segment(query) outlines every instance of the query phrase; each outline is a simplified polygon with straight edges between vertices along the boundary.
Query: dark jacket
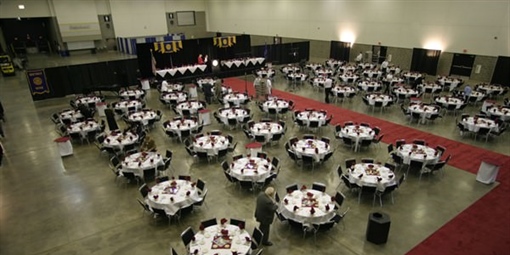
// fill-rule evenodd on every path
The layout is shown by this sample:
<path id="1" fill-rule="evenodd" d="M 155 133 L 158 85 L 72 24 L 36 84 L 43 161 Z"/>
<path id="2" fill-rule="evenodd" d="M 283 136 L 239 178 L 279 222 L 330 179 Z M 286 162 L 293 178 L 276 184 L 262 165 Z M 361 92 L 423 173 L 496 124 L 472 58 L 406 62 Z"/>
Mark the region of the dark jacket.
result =
<path id="1" fill-rule="evenodd" d="M 270 224 L 272 223 L 274 218 L 274 214 L 278 207 L 278 205 L 269 197 L 263 192 L 258 195 L 256 205 L 255 217 L 257 221 L 263 224 Z"/>

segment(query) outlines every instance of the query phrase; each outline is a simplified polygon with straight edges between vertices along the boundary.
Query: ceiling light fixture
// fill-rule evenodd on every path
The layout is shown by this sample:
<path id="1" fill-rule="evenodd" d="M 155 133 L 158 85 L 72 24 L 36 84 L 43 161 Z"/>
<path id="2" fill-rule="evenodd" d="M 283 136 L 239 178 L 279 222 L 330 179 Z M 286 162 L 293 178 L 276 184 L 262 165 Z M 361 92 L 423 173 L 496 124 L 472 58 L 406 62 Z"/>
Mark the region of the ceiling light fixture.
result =
<path id="1" fill-rule="evenodd" d="M 23 4 L 19 4 L 21 5 L 18 5 L 18 9 L 22 10 L 26 8 L 25 7 Z"/>

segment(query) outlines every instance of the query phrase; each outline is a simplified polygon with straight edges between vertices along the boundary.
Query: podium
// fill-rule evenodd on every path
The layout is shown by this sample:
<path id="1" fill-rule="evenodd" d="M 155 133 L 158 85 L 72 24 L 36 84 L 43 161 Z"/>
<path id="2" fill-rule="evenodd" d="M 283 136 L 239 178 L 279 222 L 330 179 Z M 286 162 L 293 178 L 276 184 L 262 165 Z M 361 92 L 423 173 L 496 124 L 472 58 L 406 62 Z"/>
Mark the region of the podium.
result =
<path id="1" fill-rule="evenodd" d="M 366 234 L 366 240 L 375 244 L 382 244 L 387 242 L 391 222 L 388 214 L 380 212 L 374 212 L 369 214 L 369 221 L 367 227 Z"/>
<path id="2" fill-rule="evenodd" d="M 210 114 L 210 110 L 206 109 L 202 109 L 198 111 L 199 124 L 200 122 L 203 125 L 210 125 L 211 123 Z"/>
<path id="3" fill-rule="evenodd" d="M 72 145 L 69 137 L 61 137 L 54 140 L 54 143 L 55 141 L 59 150 L 60 156 L 65 156 L 72 155 L 73 153 L 73 147 Z"/>
<path id="4" fill-rule="evenodd" d="M 97 102 L 96 105 L 96 109 L 97 107 L 98 114 L 100 117 L 104 117 L 106 116 L 105 113 L 105 109 L 107 108 L 107 104 L 104 102 Z"/>
<path id="5" fill-rule="evenodd" d="M 500 163 L 494 160 L 487 159 L 489 160 L 482 160 L 477 175 L 476 180 L 482 183 L 487 184 L 491 184 L 495 182 L 496 180 L 500 165 Z"/>
<path id="6" fill-rule="evenodd" d="M 256 142 L 253 142 L 246 144 L 245 147 L 246 150 L 248 155 L 257 155 L 258 152 L 262 152 L 262 147 L 264 146 L 260 143 Z"/>

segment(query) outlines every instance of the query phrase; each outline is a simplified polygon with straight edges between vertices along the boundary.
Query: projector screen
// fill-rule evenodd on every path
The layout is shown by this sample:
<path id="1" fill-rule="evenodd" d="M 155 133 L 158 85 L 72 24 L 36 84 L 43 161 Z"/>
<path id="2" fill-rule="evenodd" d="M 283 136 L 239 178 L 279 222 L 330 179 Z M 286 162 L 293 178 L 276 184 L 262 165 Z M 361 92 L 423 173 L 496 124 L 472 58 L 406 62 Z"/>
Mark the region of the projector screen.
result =
<path id="1" fill-rule="evenodd" d="M 178 26 L 188 26 L 195 25 L 195 12 L 193 11 L 179 11 L 181 12 L 176 12 Z"/>

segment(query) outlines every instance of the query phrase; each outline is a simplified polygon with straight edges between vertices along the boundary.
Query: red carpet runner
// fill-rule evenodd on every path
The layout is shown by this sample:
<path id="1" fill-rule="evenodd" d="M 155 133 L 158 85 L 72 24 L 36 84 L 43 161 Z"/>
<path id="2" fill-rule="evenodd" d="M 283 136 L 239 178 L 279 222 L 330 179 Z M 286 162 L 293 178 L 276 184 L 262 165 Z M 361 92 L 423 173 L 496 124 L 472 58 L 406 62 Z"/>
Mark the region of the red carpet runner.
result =
<path id="1" fill-rule="evenodd" d="M 293 100 L 296 104 L 296 109 L 312 108 L 323 109 L 333 116 L 332 125 L 346 121 L 367 122 L 374 126 L 379 126 L 385 135 L 383 139 L 384 143 L 394 143 L 396 139 L 405 139 L 409 141 L 416 139 L 425 139 L 430 146 L 442 145 L 447 148 L 446 155 L 453 155 L 448 165 L 476 174 L 482 160 L 490 159 L 498 161 L 501 165 L 497 181 L 501 184 L 447 223 L 417 246 L 416 246 L 407 254 L 510 254 L 510 221 L 507 217 L 510 213 L 510 177 L 508 173 L 510 162 L 510 157 L 495 152 L 489 151 L 470 145 L 455 141 L 418 130 L 363 114 L 282 91 L 273 89 L 273 95 L 289 100 Z M 237 91 L 244 92 L 246 86 L 250 95 L 254 95 L 254 89 L 252 83 L 236 78 L 227 78 L 224 83 Z"/>

